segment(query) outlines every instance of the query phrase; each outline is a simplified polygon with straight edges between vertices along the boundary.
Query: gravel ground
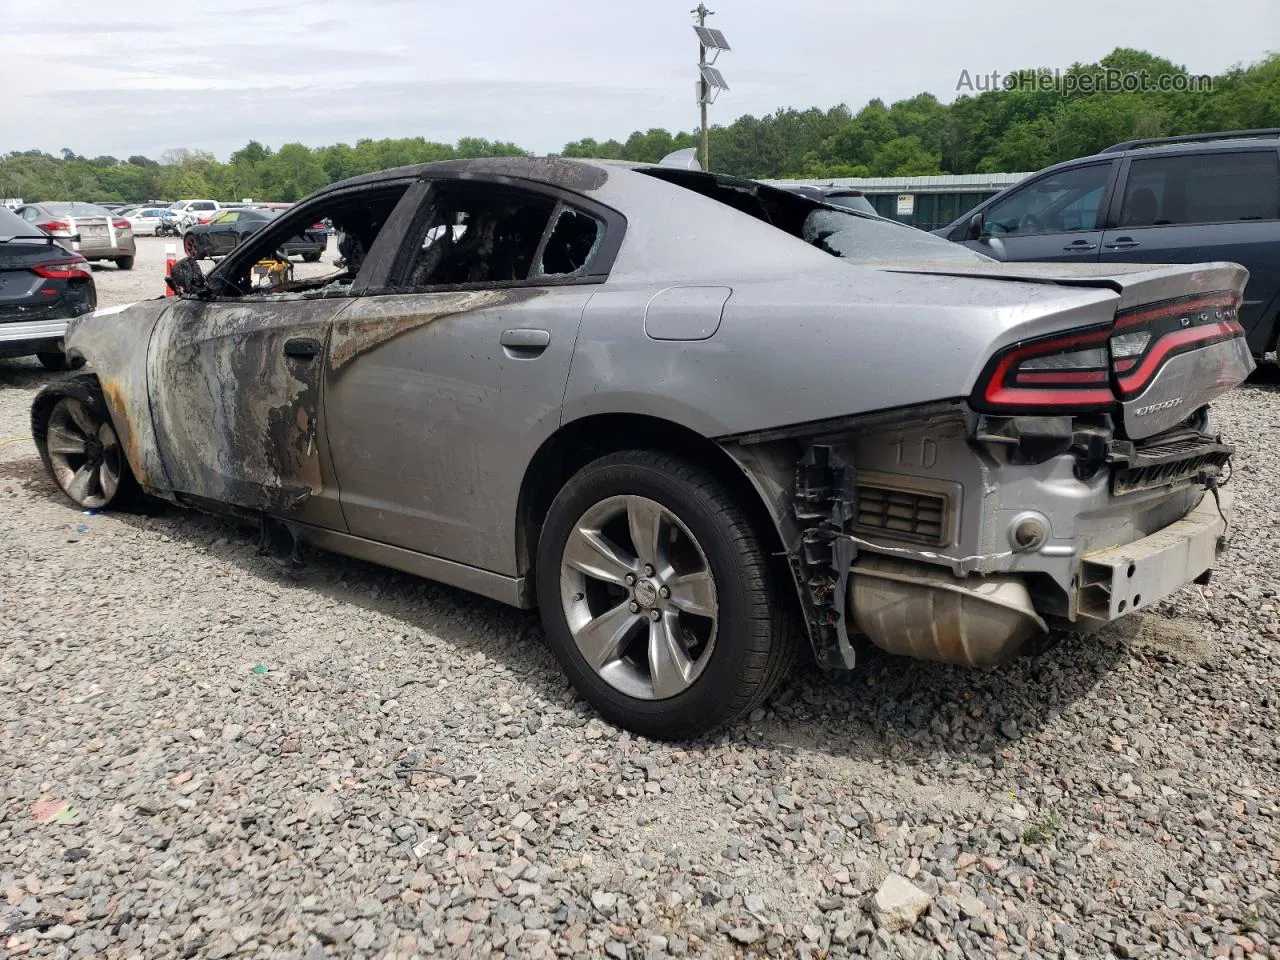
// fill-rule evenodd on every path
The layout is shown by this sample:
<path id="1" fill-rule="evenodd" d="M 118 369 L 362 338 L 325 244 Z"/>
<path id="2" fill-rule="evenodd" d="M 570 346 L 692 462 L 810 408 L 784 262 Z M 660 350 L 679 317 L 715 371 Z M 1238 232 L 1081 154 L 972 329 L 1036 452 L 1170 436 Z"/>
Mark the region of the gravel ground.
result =
<path id="1" fill-rule="evenodd" d="M 847 678 L 800 668 L 766 707 L 710 741 L 681 746 L 647 743 L 600 723 L 566 686 L 531 615 L 374 566 L 322 554 L 290 574 L 255 554 L 254 531 L 183 511 L 86 516 L 61 498 L 26 440 L 0 446 L 0 939 L 11 956 L 210 957 L 612 956 L 992 957 L 1213 956 L 1280 958 L 1280 468 L 1273 440 L 1280 425 L 1280 377 L 1271 370 L 1218 405 L 1225 432 L 1243 446 L 1233 479 L 1240 529 L 1211 586 L 1184 590 L 1133 629 L 1068 639 L 1045 655 L 987 674 L 878 656 Z M 26 436 L 29 400 L 47 376 L 31 361 L 0 361 L 0 440 Z M 157 292 L 156 270 L 142 256 L 135 272 L 97 271 L 104 305 Z M 872 895 L 894 873 L 923 894 L 890 879 L 881 898 L 905 889 L 924 912 L 873 912 Z"/>

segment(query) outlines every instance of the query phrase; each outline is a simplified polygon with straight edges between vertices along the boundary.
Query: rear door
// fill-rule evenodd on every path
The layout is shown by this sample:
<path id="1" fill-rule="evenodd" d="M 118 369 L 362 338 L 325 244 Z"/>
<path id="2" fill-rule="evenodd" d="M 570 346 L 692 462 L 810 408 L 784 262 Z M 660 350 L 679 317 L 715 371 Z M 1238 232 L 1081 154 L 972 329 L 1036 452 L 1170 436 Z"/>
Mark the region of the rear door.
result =
<path id="1" fill-rule="evenodd" d="M 1105 232 L 1102 243 L 1102 262 L 1185 263 L 1224 261 L 1242 264 L 1250 272 L 1240 316 L 1252 353 L 1260 355 L 1274 344 L 1277 304 L 1280 293 L 1280 154 L 1273 148 L 1136 156 L 1126 160 L 1123 190 L 1117 190 L 1112 220 L 1116 225 Z"/>
<path id="2" fill-rule="evenodd" d="M 977 251 L 1004 261 L 1064 261 L 1097 262 L 1102 241 L 1101 217 L 1106 208 L 1118 164 L 1114 159 L 1049 172 L 1030 179 L 984 210 L 982 233 L 980 239 L 964 241 L 965 245 Z"/>
<path id="3" fill-rule="evenodd" d="M 352 534 L 507 575 L 517 574 L 516 507 L 526 464 L 557 427 L 583 308 L 604 280 L 625 226 L 621 216 L 575 195 L 554 190 L 469 179 L 436 181 L 388 277 L 389 295 L 361 299 L 336 320 L 325 384 L 325 411 L 335 471 L 340 480 L 343 511 Z"/>

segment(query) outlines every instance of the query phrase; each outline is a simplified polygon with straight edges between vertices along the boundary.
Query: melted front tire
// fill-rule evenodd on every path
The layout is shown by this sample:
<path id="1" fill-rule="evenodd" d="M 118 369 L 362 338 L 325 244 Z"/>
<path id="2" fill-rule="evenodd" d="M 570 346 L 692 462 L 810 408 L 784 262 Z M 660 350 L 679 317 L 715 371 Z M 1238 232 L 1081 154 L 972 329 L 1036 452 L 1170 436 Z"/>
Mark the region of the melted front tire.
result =
<path id="1" fill-rule="evenodd" d="M 32 406 L 32 434 L 43 463 L 60 490 L 78 507 L 89 510 L 114 509 L 136 504 L 141 497 L 141 492 L 132 474 L 124 450 L 110 417 L 96 375 L 81 373 L 48 385 L 37 394 Z"/>

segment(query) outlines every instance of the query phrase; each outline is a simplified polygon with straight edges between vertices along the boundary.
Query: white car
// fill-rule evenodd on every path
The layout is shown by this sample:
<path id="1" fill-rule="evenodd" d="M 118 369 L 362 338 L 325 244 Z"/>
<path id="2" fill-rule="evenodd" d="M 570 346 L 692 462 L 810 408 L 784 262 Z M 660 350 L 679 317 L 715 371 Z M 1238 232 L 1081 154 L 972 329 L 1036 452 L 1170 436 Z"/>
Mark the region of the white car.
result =
<path id="1" fill-rule="evenodd" d="M 168 217 L 174 217 L 175 212 L 169 208 L 148 206 L 136 208 L 124 211 L 122 215 L 130 224 L 135 235 L 145 234 L 157 235 L 157 227 Z"/>
<path id="2" fill-rule="evenodd" d="M 179 229 L 183 233 L 191 226 L 198 224 L 211 222 L 224 208 L 218 201 L 203 199 L 191 199 L 174 202 L 169 208 L 177 214 Z"/>

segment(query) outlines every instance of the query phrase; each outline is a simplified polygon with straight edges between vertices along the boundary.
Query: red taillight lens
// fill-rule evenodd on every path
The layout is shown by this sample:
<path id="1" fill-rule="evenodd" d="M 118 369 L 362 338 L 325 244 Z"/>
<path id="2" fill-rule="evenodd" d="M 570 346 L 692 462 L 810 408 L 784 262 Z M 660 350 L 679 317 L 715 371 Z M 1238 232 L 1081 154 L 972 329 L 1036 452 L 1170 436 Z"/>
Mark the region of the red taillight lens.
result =
<path id="1" fill-rule="evenodd" d="M 1245 334 L 1238 318 L 1239 298 L 1228 290 L 1140 306 L 1117 314 L 1110 345 L 1120 397 L 1127 400 L 1144 390 L 1167 360 L 1184 352 Z"/>
<path id="2" fill-rule="evenodd" d="M 322 232 L 327 230 L 326 225 L 322 222 L 313 223 L 309 230 Z"/>
<path id="3" fill-rule="evenodd" d="M 1115 404 L 1115 398 L 1110 385 L 1109 324 L 1021 342 L 997 354 L 987 366 L 971 399 L 972 405 L 978 410 L 1061 411 L 1090 412 Z"/>
<path id="4" fill-rule="evenodd" d="M 213 216 L 205 215 L 197 218 L 197 223 L 201 225 L 205 225 L 211 222 Z"/>
<path id="5" fill-rule="evenodd" d="M 49 279 L 92 279 L 91 269 L 87 261 L 82 258 L 43 263 L 32 267 L 32 271 L 41 277 Z"/>
<path id="6" fill-rule="evenodd" d="M 113 227 L 118 230 L 123 230 L 130 229 L 131 225 L 128 220 L 120 219 L 113 221 Z"/>
<path id="7" fill-rule="evenodd" d="M 50 221 L 39 225 L 45 232 L 52 232 L 65 231 L 70 229 L 69 223 L 58 221 Z"/>

